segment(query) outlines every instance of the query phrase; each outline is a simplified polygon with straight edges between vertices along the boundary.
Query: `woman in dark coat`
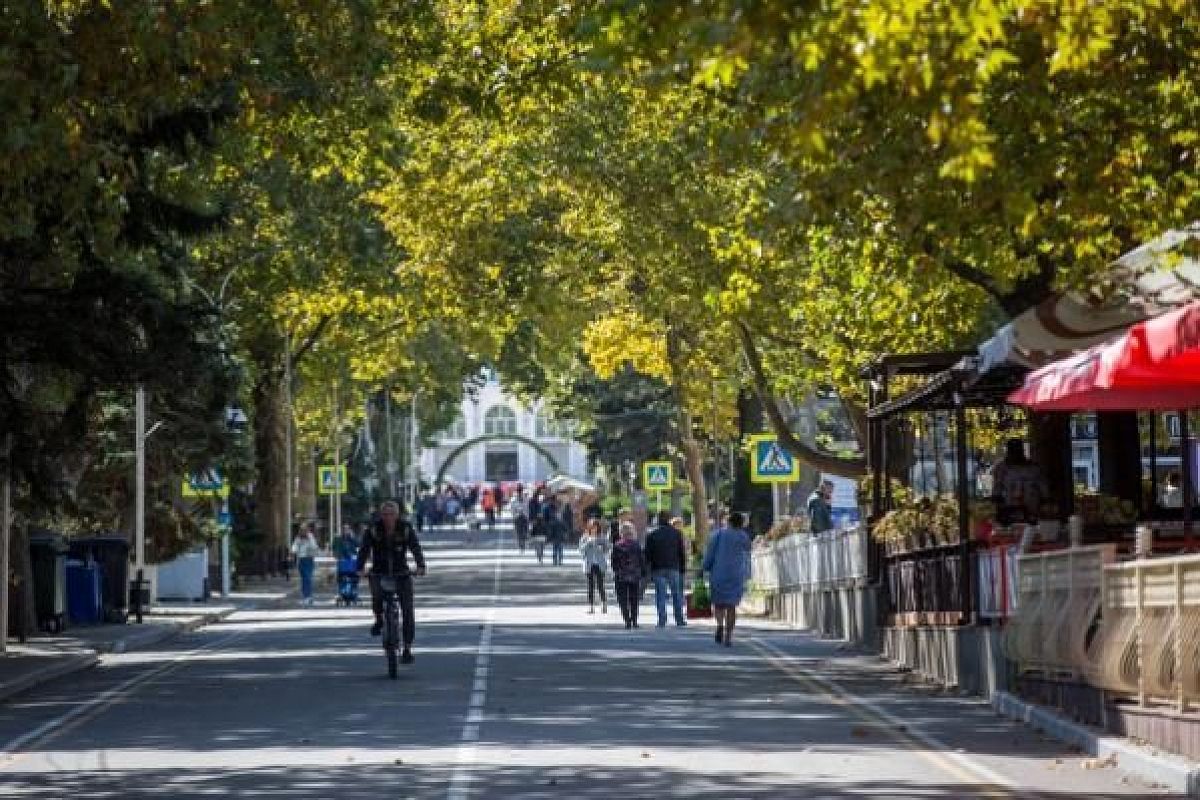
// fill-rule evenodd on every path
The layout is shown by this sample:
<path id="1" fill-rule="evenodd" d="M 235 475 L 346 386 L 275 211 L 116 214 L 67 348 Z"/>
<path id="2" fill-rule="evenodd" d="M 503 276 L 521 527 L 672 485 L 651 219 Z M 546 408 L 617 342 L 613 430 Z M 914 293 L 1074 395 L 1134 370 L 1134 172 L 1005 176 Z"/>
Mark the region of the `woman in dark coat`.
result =
<path id="1" fill-rule="evenodd" d="M 620 539 L 612 551 L 611 560 L 618 603 L 627 629 L 638 627 L 637 617 L 641 585 L 647 573 L 645 556 L 636 538 L 636 530 L 631 522 L 623 522 L 620 527 Z"/>

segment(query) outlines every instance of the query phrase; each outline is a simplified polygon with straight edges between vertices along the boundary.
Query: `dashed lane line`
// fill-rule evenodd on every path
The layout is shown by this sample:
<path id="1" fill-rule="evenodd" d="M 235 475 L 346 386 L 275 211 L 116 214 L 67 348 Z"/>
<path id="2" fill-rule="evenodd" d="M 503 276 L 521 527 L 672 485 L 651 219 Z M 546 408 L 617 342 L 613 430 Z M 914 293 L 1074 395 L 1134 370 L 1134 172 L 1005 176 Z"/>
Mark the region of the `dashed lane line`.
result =
<path id="1" fill-rule="evenodd" d="M 493 579 L 491 597 L 480 635 L 467 714 L 462 730 L 455 768 L 448 790 L 448 800 L 467 800 L 470 795 L 481 725 L 484 719 L 492 645 L 493 628 L 500 589 L 502 569 L 502 552 L 504 536 L 502 531 L 497 540 L 493 569 Z"/>

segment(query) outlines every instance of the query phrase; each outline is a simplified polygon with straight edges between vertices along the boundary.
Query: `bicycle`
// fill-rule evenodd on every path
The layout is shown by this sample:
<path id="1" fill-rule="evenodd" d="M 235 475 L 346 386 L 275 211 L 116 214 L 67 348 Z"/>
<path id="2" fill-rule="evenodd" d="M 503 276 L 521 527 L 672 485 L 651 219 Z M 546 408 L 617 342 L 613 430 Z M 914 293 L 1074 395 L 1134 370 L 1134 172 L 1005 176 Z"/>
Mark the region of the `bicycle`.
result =
<path id="1" fill-rule="evenodd" d="M 398 675 L 398 656 L 401 638 L 400 607 L 397 580 L 396 576 L 382 575 L 378 579 L 378 585 L 382 598 L 383 615 L 382 642 L 387 662 L 388 674 L 391 679 L 396 679 Z"/>

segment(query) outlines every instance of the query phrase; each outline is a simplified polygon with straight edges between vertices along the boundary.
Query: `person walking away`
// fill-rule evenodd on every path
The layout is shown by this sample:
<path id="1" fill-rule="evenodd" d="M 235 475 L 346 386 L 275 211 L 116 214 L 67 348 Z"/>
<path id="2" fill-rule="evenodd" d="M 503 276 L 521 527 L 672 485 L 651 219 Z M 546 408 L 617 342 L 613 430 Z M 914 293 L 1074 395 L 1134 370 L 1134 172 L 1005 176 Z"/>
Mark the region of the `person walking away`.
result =
<path id="1" fill-rule="evenodd" d="M 564 564 L 564 545 L 566 537 L 566 526 L 560 514 L 553 512 L 553 506 L 551 506 L 552 512 L 548 521 L 548 541 L 551 546 L 552 554 L 552 564 L 557 566 Z"/>
<path id="2" fill-rule="evenodd" d="M 513 524 L 519 551 L 522 554 L 525 550 L 530 526 L 528 517 L 526 515 L 523 503 L 519 502 L 515 506 L 515 510 L 513 514 Z"/>
<path id="3" fill-rule="evenodd" d="M 810 531 L 815 534 L 824 532 L 833 529 L 832 510 L 831 504 L 833 489 L 833 483 L 825 478 L 809 496 L 806 506 L 810 524 Z"/>
<path id="4" fill-rule="evenodd" d="M 570 540 L 574 538 L 575 531 L 574 524 L 574 511 L 570 502 L 571 501 L 563 500 L 560 518 L 563 524 L 566 539 Z"/>
<path id="5" fill-rule="evenodd" d="M 627 629 L 638 628 L 638 610 L 641 585 L 646 573 L 646 564 L 643 552 L 636 538 L 636 529 L 631 522 L 623 522 L 620 527 L 620 539 L 612 549 L 611 561 L 618 604 Z"/>
<path id="6" fill-rule="evenodd" d="M 584 572 L 587 578 L 588 592 L 589 614 L 595 614 L 595 595 L 599 594 L 603 614 L 607 614 L 607 604 L 605 588 L 605 576 L 607 569 L 610 546 L 599 519 L 590 520 L 580 541 L 579 548 L 582 559 Z"/>
<path id="7" fill-rule="evenodd" d="M 736 623 L 736 610 L 742 598 L 745 585 L 750 573 L 750 536 L 744 529 L 745 519 L 742 513 L 734 512 L 729 515 L 729 525 L 715 533 L 709 540 L 702 568 L 704 572 L 709 574 L 710 594 L 717 626 L 715 640 L 731 647 L 733 630 Z"/>
<path id="8" fill-rule="evenodd" d="M 534 550 L 535 555 L 539 564 L 544 563 L 544 552 L 547 541 L 547 530 L 548 524 L 541 515 L 533 517 L 531 542 Z"/>
<path id="9" fill-rule="evenodd" d="M 292 544 L 292 552 L 296 559 L 300 580 L 301 604 L 309 606 L 313 605 L 313 576 L 315 568 L 315 560 L 320 551 L 313 528 L 311 523 L 303 527 Z"/>
<path id="10" fill-rule="evenodd" d="M 646 537 L 645 554 L 654 586 L 658 628 L 665 627 L 667 622 L 666 600 L 668 589 L 671 595 L 675 624 L 680 627 L 687 626 L 683 608 L 683 572 L 686 568 L 687 558 L 683 535 L 680 530 L 672 526 L 669 512 L 663 511 L 657 514 L 657 525 Z"/>
<path id="11" fill-rule="evenodd" d="M 370 634 L 377 637 L 382 631 L 383 598 L 380 583 L 380 576 L 390 576 L 395 578 L 402 619 L 402 663 L 409 664 L 413 662 L 411 647 L 415 637 L 415 614 L 412 575 L 423 576 L 426 572 L 425 558 L 416 531 L 408 520 L 401 518 L 402 507 L 397 501 L 386 501 L 381 505 L 379 520 L 360 545 L 357 560 L 357 571 L 361 574 L 368 559 L 371 563 L 370 581 L 374 619 Z M 411 570 L 408 563 L 409 552 L 416 564 L 415 571 Z"/>
<path id="12" fill-rule="evenodd" d="M 489 488 L 484 490 L 481 500 L 481 507 L 484 513 L 489 530 L 494 530 L 496 523 L 496 515 L 497 505 L 495 496 L 492 489 Z"/>

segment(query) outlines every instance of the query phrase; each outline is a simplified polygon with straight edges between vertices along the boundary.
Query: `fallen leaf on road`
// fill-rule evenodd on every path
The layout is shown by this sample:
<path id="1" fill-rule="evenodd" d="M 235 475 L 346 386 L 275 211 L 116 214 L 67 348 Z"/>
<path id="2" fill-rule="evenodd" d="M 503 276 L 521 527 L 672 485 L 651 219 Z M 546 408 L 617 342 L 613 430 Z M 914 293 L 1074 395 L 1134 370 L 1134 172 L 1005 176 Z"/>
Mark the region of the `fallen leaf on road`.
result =
<path id="1" fill-rule="evenodd" d="M 1092 770 L 1113 767 L 1117 766 L 1117 758 L 1115 752 L 1104 758 L 1094 758 L 1086 759 L 1081 762 L 1081 767 L 1086 770 Z"/>

